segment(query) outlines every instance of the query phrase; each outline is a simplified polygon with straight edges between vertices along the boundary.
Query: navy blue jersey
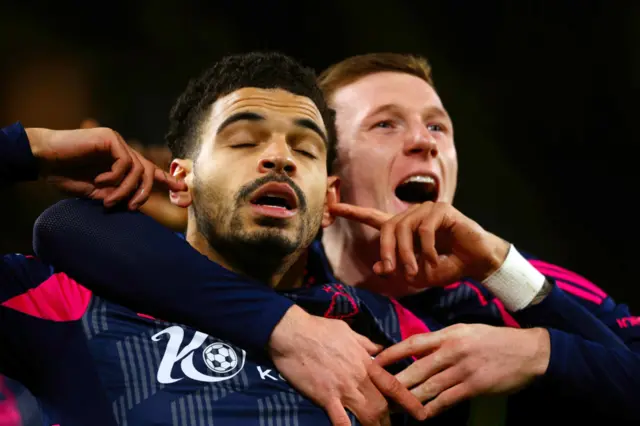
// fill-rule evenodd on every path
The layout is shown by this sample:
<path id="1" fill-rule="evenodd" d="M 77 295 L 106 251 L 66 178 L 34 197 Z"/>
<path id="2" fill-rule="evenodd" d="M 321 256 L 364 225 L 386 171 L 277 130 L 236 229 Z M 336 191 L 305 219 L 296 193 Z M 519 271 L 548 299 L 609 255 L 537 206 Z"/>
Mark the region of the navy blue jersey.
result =
<path id="1" fill-rule="evenodd" d="M 4 342 L 0 355 L 0 372 L 18 380 L 33 393 L 41 407 L 46 425 L 170 425 L 174 426 L 211 425 L 262 425 L 266 424 L 331 425 L 324 411 L 292 388 L 280 375 L 262 348 L 245 347 L 181 324 L 153 318 L 147 310 L 133 310 L 96 295 L 78 282 L 35 257 L 13 254 L 4 256 L 0 262 L 0 341 Z M 275 295 L 288 301 L 283 307 L 295 303 L 313 314 L 347 321 L 355 331 L 386 347 L 416 333 L 430 332 L 429 328 L 399 304 L 386 298 L 325 280 L 309 270 L 303 288 Z M 190 263 L 206 262 L 213 281 L 234 291 L 249 280 L 199 256 L 181 267 L 190 271 Z M 3 132 L 4 137 L 15 135 L 22 140 L 22 146 L 10 138 L 0 145 L 7 155 L 0 156 L 0 161 L 8 162 L 7 171 L 17 157 L 29 158 L 25 135 L 14 128 Z M 142 305 L 131 295 L 137 288 L 119 280 L 110 284 L 117 300 L 131 299 L 133 305 Z M 174 319 L 173 310 L 188 309 L 193 293 L 179 292 L 169 302 L 167 311 Z M 217 329 L 232 328 L 246 319 L 229 315 L 216 324 Z M 243 331 L 249 341 L 252 334 L 263 336 L 265 324 L 255 322 Z M 399 415 L 395 424 L 405 424 L 405 416 Z M 111 266 L 102 263 L 100 268 L 107 274 Z"/>
<path id="2" fill-rule="evenodd" d="M 292 299 L 269 290 L 259 283 L 216 279 L 219 270 L 187 244 L 150 219 L 138 214 L 126 213 L 106 213 L 95 203 L 72 200 L 59 204 L 42 216 L 35 230 L 37 251 L 48 261 L 90 286 L 95 292 L 110 299 L 123 301 L 136 310 L 180 322 L 239 345 L 246 350 L 260 348 Z M 439 323 L 476 322 L 517 327 L 543 326 L 549 329 L 551 337 L 551 359 L 547 374 L 527 391 L 508 399 L 508 424 L 529 424 L 530 420 L 550 424 L 560 424 L 567 419 L 589 424 L 593 421 L 605 422 L 640 417 L 636 402 L 640 389 L 640 364 L 639 360 L 640 322 L 624 305 L 617 305 L 597 287 L 573 273 L 533 259 L 532 263 L 553 283 L 553 291 L 542 303 L 517 313 L 507 312 L 503 305 L 479 284 L 466 280 L 443 289 L 434 289 L 401 301 L 428 326 Z M 311 274 L 322 282 L 333 282 L 329 265 L 323 257 L 322 247 L 317 244 L 312 247 L 310 268 L 320 268 Z M 421 333 L 421 322 L 404 310 L 396 310 L 397 315 L 409 318 L 403 329 Z M 443 417 L 456 418 L 444 424 L 466 424 L 466 418 L 450 414 L 461 410 L 457 407 Z M 378 312 L 374 310 L 370 319 L 379 326 Z"/>
<path id="3" fill-rule="evenodd" d="M 66 397 L 73 401 L 82 398 L 83 404 L 74 404 L 74 412 L 85 411 L 84 403 L 95 408 L 92 393 L 101 397 L 103 392 L 109 403 L 109 412 L 120 425 L 185 425 L 211 424 L 234 425 L 261 425 L 268 421 L 305 425 L 330 425 L 325 412 L 293 389 L 280 375 L 263 351 L 247 351 L 231 343 L 180 324 L 158 320 L 98 297 L 63 273 L 59 273 L 35 258 L 18 255 L 4 256 L 2 264 L 0 298 L 3 308 L 14 316 L 29 320 L 31 324 L 19 323 L 8 315 L 1 317 L 0 330 L 11 339 L 11 344 L 3 349 L 1 368 L 34 391 L 39 400 L 44 402 L 62 387 L 68 390 Z M 380 296 L 339 284 L 321 284 L 316 278 L 303 288 L 282 294 L 313 314 L 344 319 L 358 332 L 386 347 L 418 332 L 429 332 L 429 328 L 398 304 Z M 64 349 L 50 352 L 51 344 L 39 351 L 30 344 L 43 336 L 39 333 L 55 330 L 56 346 Z M 64 417 L 51 414 L 59 411 L 55 400 L 43 406 L 48 421 L 63 425 L 74 424 Z M 99 374 L 100 382 L 87 383 L 77 374 Z M 70 350 L 85 343 L 90 352 Z M 214 264 L 220 271 L 221 279 L 232 273 Z"/>
<path id="4" fill-rule="evenodd" d="M 553 290 L 541 304 L 514 313 L 507 311 L 502 303 L 478 283 L 466 279 L 442 289 L 432 289 L 418 295 L 403 299 L 402 303 L 430 328 L 462 322 L 514 327 L 546 327 L 550 331 L 552 351 L 548 372 L 529 389 L 512 397 L 502 405 L 508 424 L 524 424 L 533 418 L 540 422 L 562 424 L 565 420 L 537 407 L 544 406 L 577 420 L 639 418 L 635 403 L 640 387 L 639 354 L 640 330 L 638 318 L 631 315 L 626 306 L 617 304 L 600 289 L 577 274 L 532 258 L 531 263 L 541 271 L 553 285 Z M 144 215 L 126 212 L 106 213 L 97 203 L 80 200 L 67 200 L 49 209 L 40 219 L 36 228 L 38 250 L 52 262 L 92 285 L 98 291 L 107 294 L 119 293 L 132 303 L 163 315 L 171 315 L 215 336 L 222 323 L 212 320 L 208 307 L 219 303 L 218 297 L 227 298 L 227 293 L 217 291 L 211 264 L 183 240 Z M 335 281 L 320 243 L 316 242 L 311 247 L 308 266 L 314 278 L 328 282 Z M 477 411 L 474 403 L 462 404 L 445 415 L 464 420 L 460 423 L 451 421 L 447 424 L 463 424 Z M 122 277 L 120 282 L 129 284 L 117 286 L 96 271 L 99 266 L 94 259 L 109 262 L 109 275 Z M 176 296 L 176 288 L 181 289 L 184 303 L 170 304 L 166 295 Z M 91 236 L 105 244 L 97 245 L 85 239 L 85 229 L 91 229 Z M 174 259 L 191 262 L 188 270 L 176 266 Z M 135 264 L 127 260 L 126 251 L 136 258 Z M 54 248 L 71 243 L 68 250 L 61 251 Z M 243 341 L 250 339 L 251 335 L 243 334 Z M 177 285 L 181 273 L 185 279 Z"/>
<path id="5" fill-rule="evenodd" d="M 401 302 L 427 324 L 482 323 L 499 326 L 548 328 L 551 338 L 551 357 L 547 374 L 528 390 L 510 398 L 503 406 L 509 424 L 523 424 L 529 420 L 562 424 L 564 420 L 536 407 L 545 406 L 578 420 L 639 418 L 640 412 L 636 408 L 636 397 L 640 392 L 640 323 L 624 305 L 618 305 L 599 288 L 576 274 L 532 258 L 531 262 L 553 283 L 553 290 L 542 303 L 515 313 L 507 311 L 502 303 L 478 283 L 466 280 L 441 289 L 432 289 Z M 35 230 L 37 248 L 43 256 L 94 287 L 94 291 L 126 298 L 130 303 L 167 318 L 171 317 L 217 336 L 222 323 L 213 319 L 210 307 L 219 305 L 221 300 L 229 300 L 229 292 L 222 291 L 213 277 L 214 270 L 208 261 L 184 241 L 151 219 L 140 214 L 124 212 L 106 213 L 98 204 L 81 200 L 66 200 L 51 208 L 40 218 Z M 311 247 L 309 267 L 314 275 L 330 282 L 334 281 L 320 242 Z M 95 259 L 108 262 L 110 279 L 96 272 L 101 268 Z M 237 330 L 227 340 L 250 340 L 252 336 Z M 470 408 L 464 403 L 452 411 L 475 414 L 474 402 Z M 229 312 L 236 308 L 243 313 L 248 308 L 230 303 L 223 307 Z M 188 269 L 178 267 L 174 259 L 190 263 Z M 85 238 L 89 228 L 92 240 L 104 242 L 98 246 Z M 114 286 L 116 276 L 121 277 L 117 282 L 129 284 Z M 182 296 L 180 305 L 169 302 Z M 55 248 L 63 245 L 69 247 L 64 252 Z M 245 288 L 245 299 L 253 294 Z M 267 295 L 259 293 L 263 304 Z M 466 414 L 456 414 L 456 418 L 465 418 Z M 242 300 L 237 293 L 234 300 Z M 282 297 L 273 292 L 271 297 Z"/>

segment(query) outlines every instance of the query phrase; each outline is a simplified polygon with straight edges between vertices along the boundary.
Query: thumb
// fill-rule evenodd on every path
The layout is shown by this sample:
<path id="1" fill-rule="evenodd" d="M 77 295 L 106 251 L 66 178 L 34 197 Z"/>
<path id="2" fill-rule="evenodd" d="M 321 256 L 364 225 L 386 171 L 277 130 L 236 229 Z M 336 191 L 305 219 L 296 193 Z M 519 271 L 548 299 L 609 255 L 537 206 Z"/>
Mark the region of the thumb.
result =
<path id="1" fill-rule="evenodd" d="M 392 215 L 373 208 L 366 208 L 344 203 L 334 203 L 329 205 L 330 212 L 335 216 L 357 221 L 373 227 L 379 230 L 385 222 L 392 218 Z"/>

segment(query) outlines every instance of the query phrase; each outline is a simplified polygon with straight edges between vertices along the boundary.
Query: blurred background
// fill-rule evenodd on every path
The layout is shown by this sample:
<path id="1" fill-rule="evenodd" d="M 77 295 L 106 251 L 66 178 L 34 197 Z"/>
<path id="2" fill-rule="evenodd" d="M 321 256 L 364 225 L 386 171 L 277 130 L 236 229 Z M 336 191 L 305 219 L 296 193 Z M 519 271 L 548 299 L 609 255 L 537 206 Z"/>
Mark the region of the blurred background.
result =
<path id="1" fill-rule="evenodd" d="M 326 0 L 322 2 L 262 1 L 146 1 L 4 1 L 0 32 L 0 124 L 7 125 L 20 119 L 26 127 L 76 128 L 88 116 L 147 146 L 162 146 L 170 107 L 189 79 L 224 54 L 259 49 L 283 50 L 319 71 L 346 56 L 375 51 L 413 52 L 427 56 L 433 65 L 436 87 L 454 120 L 460 164 L 460 179 L 456 207 L 486 228 L 511 241 L 521 249 L 578 272 L 600 285 L 618 300 L 640 310 L 640 282 L 634 277 L 639 234 L 634 208 L 639 172 L 634 148 L 640 142 L 636 122 L 640 89 L 640 2 L 571 1 L 542 1 L 482 2 L 457 0 L 435 1 Z M 61 196 L 41 182 L 5 188 L 0 211 L 1 252 L 31 252 L 31 228 L 37 215 Z"/>

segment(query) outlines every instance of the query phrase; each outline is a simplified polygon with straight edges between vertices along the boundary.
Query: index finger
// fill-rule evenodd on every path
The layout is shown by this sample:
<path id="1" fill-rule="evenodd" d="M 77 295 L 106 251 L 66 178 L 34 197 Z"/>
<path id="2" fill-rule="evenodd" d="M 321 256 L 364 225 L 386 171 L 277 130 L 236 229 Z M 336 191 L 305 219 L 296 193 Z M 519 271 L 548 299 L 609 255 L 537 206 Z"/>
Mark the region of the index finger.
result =
<path id="1" fill-rule="evenodd" d="M 426 417 L 426 413 L 422 404 L 417 398 L 392 375 L 379 365 L 373 362 L 368 369 L 368 373 L 371 380 L 378 390 L 396 402 L 403 408 L 413 417 L 418 420 L 424 420 Z"/>
<path id="2" fill-rule="evenodd" d="M 164 185 L 171 191 L 183 191 L 187 190 L 187 186 L 185 182 L 176 178 L 160 168 L 156 166 L 154 176 L 156 182 Z"/>
<path id="3" fill-rule="evenodd" d="M 374 362 L 381 366 L 389 365 L 406 358 L 414 356 L 418 357 L 439 347 L 441 340 L 441 336 L 437 331 L 432 333 L 426 333 L 415 335 L 386 349 L 376 356 Z"/>
<path id="4" fill-rule="evenodd" d="M 381 228 L 383 224 L 393 217 L 393 216 L 373 208 L 366 208 L 344 203 L 336 203 L 329 205 L 330 212 L 335 216 L 342 217 L 350 220 L 354 220 L 371 226 L 377 229 Z"/>

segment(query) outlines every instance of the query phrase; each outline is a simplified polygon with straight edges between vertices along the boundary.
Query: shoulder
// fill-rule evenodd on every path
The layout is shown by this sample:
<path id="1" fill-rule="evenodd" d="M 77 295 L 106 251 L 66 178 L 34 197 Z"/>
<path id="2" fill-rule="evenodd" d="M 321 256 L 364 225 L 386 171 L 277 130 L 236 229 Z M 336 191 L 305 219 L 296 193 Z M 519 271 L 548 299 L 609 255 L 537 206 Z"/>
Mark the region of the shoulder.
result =
<path id="1" fill-rule="evenodd" d="M 2 257 L 0 264 L 0 305 L 7 308 L 38 318 L 56 321 L 67 321 L 80 319 L 91 299 L 91 292 L 82 286 L 63 272 L 56 272 L 54 268 L 35 257 L 21 254 L 9 254 Z"/>

